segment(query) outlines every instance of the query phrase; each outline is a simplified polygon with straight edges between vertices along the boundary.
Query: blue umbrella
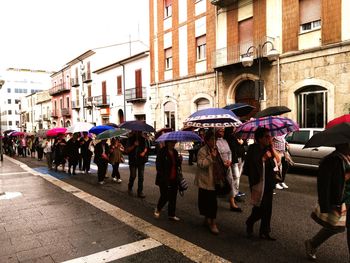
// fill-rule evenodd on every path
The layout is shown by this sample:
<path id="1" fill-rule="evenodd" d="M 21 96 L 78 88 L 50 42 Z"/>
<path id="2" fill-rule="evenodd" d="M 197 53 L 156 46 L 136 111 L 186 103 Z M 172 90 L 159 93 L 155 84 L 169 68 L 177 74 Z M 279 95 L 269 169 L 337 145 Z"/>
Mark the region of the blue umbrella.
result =
<path id="1" fill-rule="evenodd" d="M 133 121 L 126 121 L 118 126 L 121 128 L 128 129 L 134 131 L 155 132 L 153 131 L 155 131 L 153 127 L 150 125 L 144 122 L 144 121 L 135 120 Z"/>
<path id="2" fill-rule="evenodd" d="M 185 126 L 199 127 L 206 128 L 233 127 L 237 127 L 242 124 L 238 117 L 231 111 L 226 109 L 218 108 L 209 108 L 207 109 L 201 110 L 194 113 L 187 118 L 184 123 Z"/>
<path id="3" fill-rule="evenodd" d="M 156 141 L 157 142 L 170 141 L 187 142 L 198 141 L 202 141 L 201 137 L 195 133 L 190 131 L 173 131 L 175 132 L 170 132 L 162 134 Z"/>
<path id="4" fill-rule="evenodd" d="M 100 125 L 92 127 L 89 131 L 89 133 L 93 133 L 97 135 L 107 130 L 114 129 L 116 128 L 106 125 Z"/>
<path id="5" fill-rule="evenodd" d="M 225 106 L 223 109 L 225 109 L 233 111 L 237 116 L 241 117 L 249 114 L 255 107 L 251 105 L 244 103 L 233 103 L 235 104 L 230 104 Z"/>

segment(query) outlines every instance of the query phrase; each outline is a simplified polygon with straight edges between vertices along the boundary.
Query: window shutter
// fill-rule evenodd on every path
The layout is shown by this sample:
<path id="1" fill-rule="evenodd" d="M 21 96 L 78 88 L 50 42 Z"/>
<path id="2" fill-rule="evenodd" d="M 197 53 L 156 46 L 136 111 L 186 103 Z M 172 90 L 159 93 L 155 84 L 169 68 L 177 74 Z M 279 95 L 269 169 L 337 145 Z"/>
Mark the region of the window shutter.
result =
<path id="1" fill-rule="evenodd" d="M 142 98 L 142 82 L 141 69 L 135 71 L 135 76 L 136 92 L 136 97 L 138 98 Z"/>
<path id="2" fill-rule="evenodd" d="M 197 37 L 197 46 L 200 46 L 206 44 L 206 35 L 201 35 L 203 36 Z"/>
<path id="3" fill-rule="evenodd" d="M 172 5 L 172 0 L 165 0 L 164 4 L 166 8 L 167 7 Z"/>
<path id="4" fill-rule="evenodd" d="M 172 57 L 172 48 L 169 48 L 165 50 L 165 58 L 168 58 Z"/>
<path id="5" fill-rule="evenodd" d="M 303 24 L 319 20 L 321 19 L 321 0 L 302 0 L 299 2 L 300 20 L 300 24 Z"/>
<path id="6" fill-rule="evenodd" d="M 91 85 L 88 85 L 88 96 L 90 99 L 91 95 Z"/>
<path id="7" fill-rule="evenodd" d="M 117 93 L 118 95 L 122 94 L 122 76 L 118 76 L 117 79 Z"/>
<path id="8" fill-rule="evenodd" d="M 253 45 L 253 18 L 250 18 L 239 22 L 239 38 L 240 50 L 240 54 L 245 54 L 248 48 L 252 45 Z"/>
<path id="9" fill-rule="evenodd" d="M 102 104 L 106 104 L 107 100 L 106 93 L 106 81 L 103 81 L 102 84 Z"/>

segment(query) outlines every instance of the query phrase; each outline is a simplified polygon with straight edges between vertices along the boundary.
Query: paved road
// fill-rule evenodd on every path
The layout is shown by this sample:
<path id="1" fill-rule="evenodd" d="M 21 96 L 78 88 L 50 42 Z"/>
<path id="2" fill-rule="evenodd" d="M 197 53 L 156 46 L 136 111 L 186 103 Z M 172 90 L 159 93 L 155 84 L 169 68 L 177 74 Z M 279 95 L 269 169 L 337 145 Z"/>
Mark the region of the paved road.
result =
<path id="1" fill-rule="evenodd" d="M 126 192 L 127 188 L 128 169 L 126 165 L 120 168 L 123 184 L 116 184 L 108 180 L 107 184 L 101 186 L 97 185 L 97 179 L 95 174 L 90 175 L 80 174 L 73 176 L 61 173 L 49 172 L 53 177 L 60 178 L 59 182 L 64 182 L 125 211 L 150 224 L 168 232 L 229 261 L 236 262 L 306 262 L 304 251 L 303 241 L 317 231 L 319 227 L 310 219 L 309 214 L 316 201 L 316 181 L 312 173 L 305 175 L 305 171 L 297 171 L 289 174 L 287 180 L 290 189 L 275 192 L 272 225 L 272 235 L 279 239 L 275 242 L 262 241 L 257 238 L 250 240 L 246 239 L 245 234 L 244 222 L 251 211 L 249 202 L 242 203 L 243 213 L 234 213 L 229 211 L 227 201 L 222 199 L 219 201 L 218 224 L 221 235 L 213 236 L 202 224 L 202 219 L 198 214 L 197 201 L 197 189 L 192 184 L 196 167 L 188 166 L 185 161 L 183 168 L 185 177 L 190 184 L 190 189 L 186 192 L 184 197 L 178 197 L 177 215 L 183 220 L 177 223 L 169 222 L 163 214 L 159 220 L 153 218 L 152 213 L 159 195 L 154 183 L 155 175 L 155 169 L 153 165 L 147 165 L 145 173 L 145 192 L 147 196 L 144 200 L 128 196 Z M 318 262 L 347 262 L 347 251 L 345 234 L 340 234 L 327 242 L 318 253 Z M 19 160 L 24 162 L 37 171 L 44 174 L 48 173 L 43 163 L 30 158 L 20 158 Z M 170 253 L 175 256 L 170 256 L 169 262 L 185 262 L 184 258 L 176 258 L 182 254 L 170 245 Z M 133 258 L 145 262 L 155 262 L 154 258 L 140 255 Z M 242 178 L 241 189 L 247 193 L 247 178 Z M 2 176 L 2 182 L 6 182 L 5 186 L 10 187 L 9 179 Z M 143 238 L 148 238 L 141 227 L 139 231 Z M 163 250 L 151 255 L 161 257 Z M 125 233 L 136 232 L 127 227 Z M 160 248 L 167 250 L 169 246 L 160 246 Z M 126 243 L 118 240 L 118 234 L 115 242 Z M 47 194 L 52 190 L 46 189 Z M 29 180 L 28 185 L 32 184 Z"/>

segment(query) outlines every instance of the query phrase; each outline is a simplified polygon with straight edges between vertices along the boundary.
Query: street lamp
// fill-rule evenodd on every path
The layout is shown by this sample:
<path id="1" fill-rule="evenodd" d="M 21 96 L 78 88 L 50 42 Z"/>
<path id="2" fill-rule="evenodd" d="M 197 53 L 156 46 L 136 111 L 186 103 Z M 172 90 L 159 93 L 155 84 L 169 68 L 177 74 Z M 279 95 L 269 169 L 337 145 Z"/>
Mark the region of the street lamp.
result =
<path id="1" fill-rule="evenodd" d="M 257 57 L 256 55 L 258 62 L 258 81 L 255 82 L 255 85 L 256 97 L 259 101 L 262 100 L 263 96 L 263 92 L 264 82 L 261 78 L 261 62 L 264 56 L 263 55 L 263 51 L 264 47 L 268 44 L 271 44 L 272 47 L 270 51 L 267 52 L 266 56 L 269 61 L 273 61 L 277 60 L 279 56 L 279 52 L 275 49 L 273 44 L 271 41 L 267 41 L 262 44 L 260 44 L 256 47 L 257 46 L 251 46 L 248 48 L 241 61 L 243 66 L 245 67 L 249 67 L 253 65 L 254 59 L 252 52 L 252 50 L 255 50 Z"/>
<path id="2" fill-rule="evenodd" d="M 3 162 L 3 139 L 4 138 L 0 137 L 0 161 Z M 0 105 L 0 136 L 2 136 L 2 123 L 1 116 L 2 118 L 1 104 Z M 4 80 L 0 80 L 0 91 L 5 82 Z"/>

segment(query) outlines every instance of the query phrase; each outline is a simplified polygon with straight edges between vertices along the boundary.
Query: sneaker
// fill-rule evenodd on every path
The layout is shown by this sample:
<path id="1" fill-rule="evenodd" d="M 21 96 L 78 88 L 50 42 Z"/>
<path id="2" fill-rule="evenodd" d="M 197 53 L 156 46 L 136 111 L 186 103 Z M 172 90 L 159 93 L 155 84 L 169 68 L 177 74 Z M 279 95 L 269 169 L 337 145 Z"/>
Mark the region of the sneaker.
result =
<path id="1" fill-rule="evenodd" d="M 115 182 L 117 182 L 117 178 L 116 179 L 115 177 L 111 179 Z"/>
<path id="2" fill-rule="evenodd" d="M 308 259 L 312 260 L 316 260 L 317 259 L 316 256 L 316 249 L 312 247 L 311 240 L 309 239 L 305 241 L 305 251 L 308 258 Z"/>
<path id="3" fill-rule="evenodd" d="M 287 185 L 283 182 L 280 184 L 283 188 L 288 189 L 289 188 L 288 185 Z"/>
<path id="4" fill-rule="evenodd" d="M 140 198 L 145 198 L 146 197 L 144 193 L 142 192 L 141 192 L 136 195 Z"/>
<path id="5" fill-rule="evenodd" d="M 100 181 L 99 184 L 102 185 L 106 183 L 104 181 Z"/>
<path id="6" fill-rule="evenodd" d="M 160 210 L 159 212 L 156 208 L 154 212 L 154 217 L 158 219 L 160 216 Z"/>
<path id="7" fill-rule="evenodd" d="M 171 221 L 180 221 L 180 218 L 179 218 L 175 216 L 170 216 L 167 218 Z"/>
<path id="8" fill-rule="evenodd" d="M 282 190 L 283 188 L 280 184 L 276 184 L 275 188 L 276 186 L 276 189 Z"/>
<path id="9" fill-rule="evenodd" d="M 119 185 L 122 181 L 122 179 L 117 179 L 117 183 L 119 183 Z"/>

